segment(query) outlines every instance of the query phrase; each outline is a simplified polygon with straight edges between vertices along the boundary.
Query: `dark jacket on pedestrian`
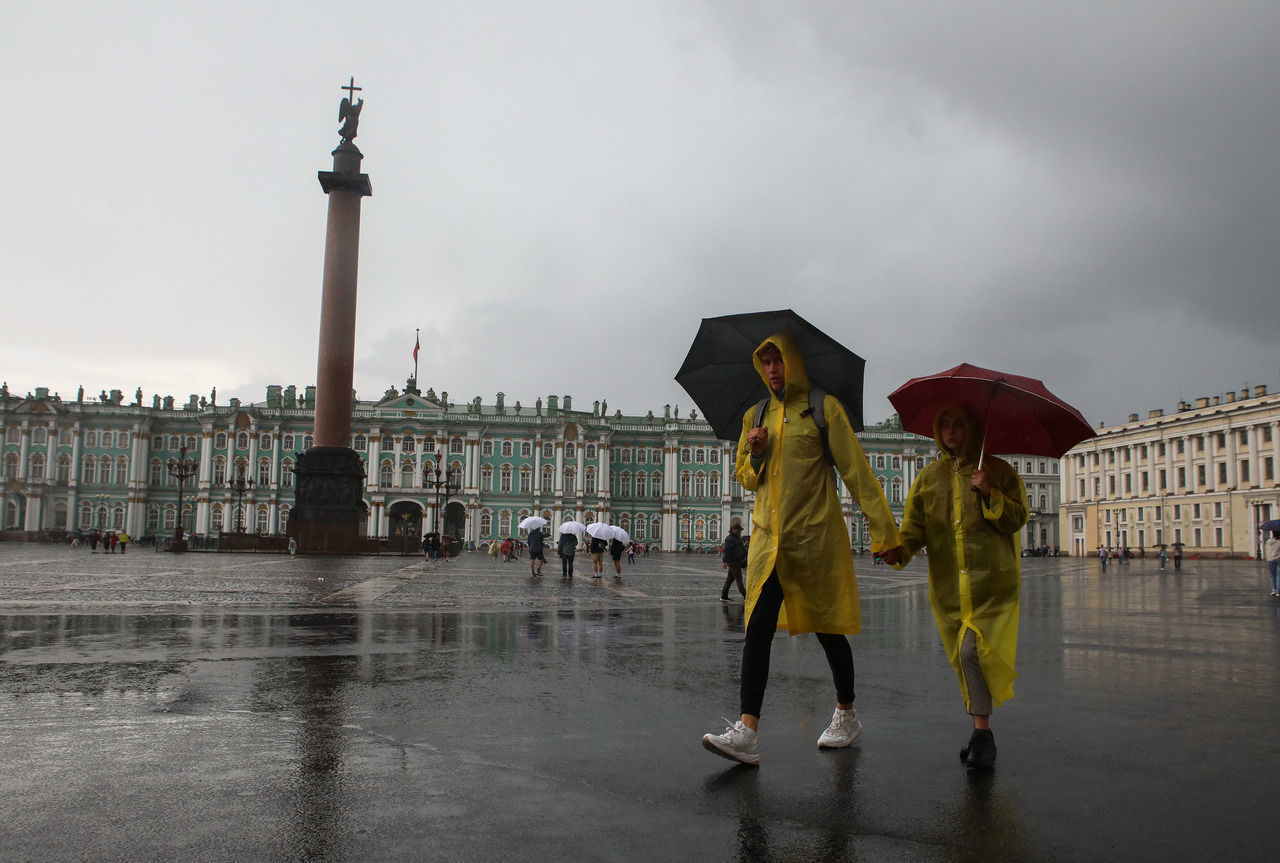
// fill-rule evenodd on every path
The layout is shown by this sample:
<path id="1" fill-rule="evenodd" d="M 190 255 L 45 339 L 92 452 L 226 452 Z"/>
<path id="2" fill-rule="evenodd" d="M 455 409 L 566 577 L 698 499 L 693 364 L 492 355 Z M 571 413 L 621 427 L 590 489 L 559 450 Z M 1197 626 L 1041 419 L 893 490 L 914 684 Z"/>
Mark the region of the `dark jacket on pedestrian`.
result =
<path id="1" fill-rule="evenodd" d="M 528 539 L 528 547 L 531 554 L 542 554 L 544 547 L 544 537 L 541 529 L 536 529 L 530 532 Z"/>
<path id="2" fill-rule="evenodd" d="M 621 559 L 626 547 L 624 543 L 617 539 L 611 539 L 609 547 L 611 558 L 616 561 Z"/>
<path id="3" fill-rule="evenodd" d="M 723 563 L 740 566 L 744 565 L 747 559 L 747 550 L 740 536 L 736 531 L 731 531 L 724 540 L 722 558 Z"/>
<path id="4" fill-rule="evenodd" d="M 558 542 L 557 549 L 559 556 L 564 557 L 574 557 L 578 543 L 576 535 L 569 533 L 562 533 Z"/>

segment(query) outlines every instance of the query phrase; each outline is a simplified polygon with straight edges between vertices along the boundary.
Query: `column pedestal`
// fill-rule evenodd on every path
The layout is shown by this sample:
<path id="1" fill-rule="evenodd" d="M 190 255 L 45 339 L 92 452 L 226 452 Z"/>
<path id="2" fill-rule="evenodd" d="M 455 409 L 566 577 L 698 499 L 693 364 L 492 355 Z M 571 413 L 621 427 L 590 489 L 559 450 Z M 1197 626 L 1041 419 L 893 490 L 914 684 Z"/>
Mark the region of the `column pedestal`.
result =
<path id="1" fill-rule="evenodd" d="M 355 451 L 344 447 L 317 446 L 299 455 L 295 469 L 296 501 L 288 522 L 287 534 L 297 540 L 300 553 L 354 554 L 363 550 L 367 512 L 361 496 L 365 475 L 362 460 Z"/>

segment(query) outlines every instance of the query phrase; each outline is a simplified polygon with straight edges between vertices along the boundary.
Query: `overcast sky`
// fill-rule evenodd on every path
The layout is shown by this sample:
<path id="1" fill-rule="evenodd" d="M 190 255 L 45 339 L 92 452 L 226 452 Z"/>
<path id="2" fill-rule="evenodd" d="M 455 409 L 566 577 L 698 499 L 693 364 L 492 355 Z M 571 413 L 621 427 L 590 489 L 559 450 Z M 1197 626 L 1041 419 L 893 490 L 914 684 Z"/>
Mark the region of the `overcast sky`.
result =
<path id="1" fill-rule="evenodd" d="M 72 399 L 77 389 L 190 395 L 262 401 L 267 384 L 314 384 L 327 200 L 316 179 L 337 143 L 339 88 L 353 74 L 365 100 L 357 141 L 375 193 L 363 202 L 354 387 L 370 399 L 411 375 L 414 328 L 421 328 L 420 383 L 457 401 L 571 394 L 580 408 L 600 398 L 629 414 L 693 404 L 673 379 L 702 317 L 790 306 L 866 358 L 866 420 L 890 415 L 886 394 L 908 378 L 967 362 L 1040 378 L 1097 424 L 1260 383 L 1280 390 L 1276 329 L 1280 251 L 1280 4 L 1160 0 L 1044 3 L 788 2 L 522 2 L 6 2 L 0 56 L 9 107 L 3 137 L 1 376 L 17 394 L 45 385 Z"/>

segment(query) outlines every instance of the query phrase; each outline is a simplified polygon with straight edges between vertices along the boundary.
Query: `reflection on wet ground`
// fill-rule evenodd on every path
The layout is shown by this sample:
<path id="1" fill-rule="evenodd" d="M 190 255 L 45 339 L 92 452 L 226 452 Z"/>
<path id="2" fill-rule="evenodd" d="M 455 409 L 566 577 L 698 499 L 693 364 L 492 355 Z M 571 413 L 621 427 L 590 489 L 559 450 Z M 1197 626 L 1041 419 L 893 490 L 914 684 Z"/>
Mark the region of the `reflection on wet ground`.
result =
<path id="1" fill-rule="evenodd" d="M 697 738 L 735 712 L 743 605 L 718 601 L 722 572 L 715 560 L 674 556 L 640 561 L 619 584 L 527 578 L 527 570 L 478 555 L 434 568 L 410 559 L 304 560 L 267 557 L 138 555 L 137 565 L 0 545 L 0 727 L 6 728 L 0 859 L 365 860 L 369 859 L 1090 860 L 1268 859 L 1280 747 L 1266 731 L 1280 714 L 1280 602 L 1268 598 L 1261 567 L 1253 562 L 1191 562 L 1179 577 L 1138 564 L 1102 575 L 1088 561 L 1032 560 L 1025 567 L 1017 697 L 995 715 L 1000 760 L 994 772 L 966 774 L 956 756 L 969 734 L 953 673 L 940 652 L 920 568 L 898 574 L 860 564 L 865 631 L 853 639 L 864 740 L 848 752 L 818 752 L 814 741 L 830 714 L 830 680 L 815 639 L 778 637 L 762 725 L 760 769 L 733 766 L 702 751 Z"/>

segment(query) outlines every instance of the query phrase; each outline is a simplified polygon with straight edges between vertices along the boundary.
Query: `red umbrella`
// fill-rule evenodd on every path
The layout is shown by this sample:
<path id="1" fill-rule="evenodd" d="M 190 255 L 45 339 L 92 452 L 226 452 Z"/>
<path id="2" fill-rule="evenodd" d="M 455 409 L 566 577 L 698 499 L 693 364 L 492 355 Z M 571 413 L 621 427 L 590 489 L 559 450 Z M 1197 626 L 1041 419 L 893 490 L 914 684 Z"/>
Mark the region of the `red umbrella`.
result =
<path id="1" fill-rule="evenodd" d="M 964 364 L 932 375 L 913 378 L 888 396 L 906 430 L 932 438 L 934 420 L 941 409 L 951 404 L 966 403 L 985 419 L 985 433 L 982 453 L 1027 454 L 1059 458 L 1074 445 L 1095 434 L 1079 411 L 1052 394 L 1040 380 Z"/>

